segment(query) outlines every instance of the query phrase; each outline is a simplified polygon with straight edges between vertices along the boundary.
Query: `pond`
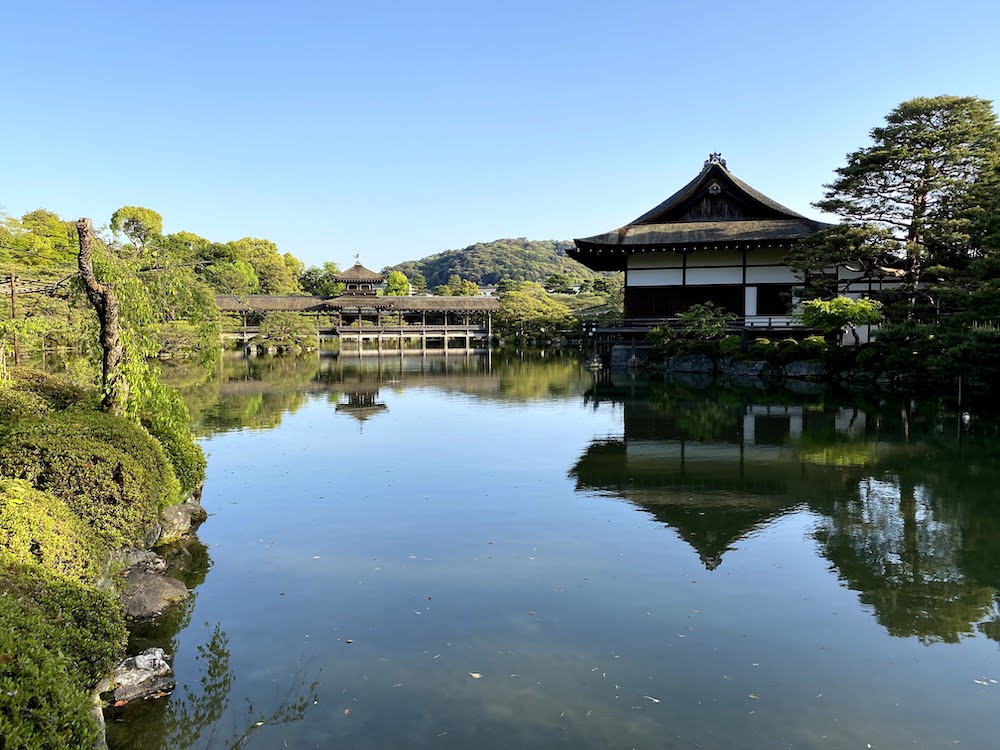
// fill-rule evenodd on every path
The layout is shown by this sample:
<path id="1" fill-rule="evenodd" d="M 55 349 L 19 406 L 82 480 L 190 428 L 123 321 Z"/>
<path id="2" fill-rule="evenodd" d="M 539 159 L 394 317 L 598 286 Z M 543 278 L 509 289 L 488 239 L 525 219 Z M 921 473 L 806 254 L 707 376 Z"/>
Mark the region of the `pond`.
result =
<path id="1" fill-rule="evenodd" d="M 212 516 L 200 530 L 194 595 L 159 637 L 173 653 L 179 686 L 171 698 L 133 708 L 109 723 L 110 748 L 527 748 L 926 748 L 995 746 L 1000 703 L 1000 436 L 992 413 L 882 396 L 854 397 L 804 385 L 798 392 L 691 382 L 648 382 L 627 373 L 589 373 L 571 356 L 494 355 L 490 357 L 228 360 L 211 380 L 184 389 L 210 462 L 203 503 Z"/>

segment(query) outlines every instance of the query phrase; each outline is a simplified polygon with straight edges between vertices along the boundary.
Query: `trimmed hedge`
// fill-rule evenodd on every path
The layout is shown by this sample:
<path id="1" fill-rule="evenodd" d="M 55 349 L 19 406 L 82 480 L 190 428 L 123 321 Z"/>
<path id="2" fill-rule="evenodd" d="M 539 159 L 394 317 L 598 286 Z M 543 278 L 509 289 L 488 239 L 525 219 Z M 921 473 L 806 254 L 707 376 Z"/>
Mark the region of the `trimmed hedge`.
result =
<path id="1" fill-rule="evenodd" d="M 91 701 L 81 685 L 93 685 L 108 672 L 125 645 L 126 632 L 120 608 L 110 595 L 46 573 L 37 565 L 23 565 L 0 552 L 0 670 L 0 746 L 7 750 L 48 750 L 64 748 L 76 750 L 95 746 L 99 731 L 88 713 Z"/>
<path id="2" fill-rule="evenodd" d="M 142 428 L 124 419 L 99 412 L 71 411 L 50 413 L 44 419 L 20 421 L 0 427 L 0 476 L 26 480 L 36 488 L 62 499 L 75 514 L 93 527 L 103 542 L 111 548 L 140 545 L 145 535 L 155 524 L 159 510 L 181 500 L 180 485 L 161 445 Z"/>
<path id="3" fill-rule="evenodd" d="M 12 559 L 25 564 L 38 564 L 50 572 L 94 585 L 103 575 L 103 556 L 96 536 L 90 527 L 70 510 L 63 500 L 35 489 L 24 480 L 0 479 L 0 550 L 5 550 Z"/>

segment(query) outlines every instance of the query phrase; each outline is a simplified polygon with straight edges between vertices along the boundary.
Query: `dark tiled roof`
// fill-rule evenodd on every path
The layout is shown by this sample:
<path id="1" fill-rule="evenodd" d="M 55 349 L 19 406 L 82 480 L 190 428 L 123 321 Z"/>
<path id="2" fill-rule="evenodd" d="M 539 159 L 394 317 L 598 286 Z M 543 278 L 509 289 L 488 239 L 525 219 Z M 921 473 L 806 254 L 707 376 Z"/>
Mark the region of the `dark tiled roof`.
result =
<path id="1" fill-rule="evenodd" d="M 755 243 L 774 240 L 789 240 L 807 237 L 828 225 L 802 217 L 797 219 L 782 219 L 678 222 L 657 224 L 633 224 L 611 232 L 577 240 L 578 247 L 589 246 L 637 246 L 652 247 L 687 246 L 723 243 Z"/>
<path id="2" fill-rule="evenodd" d="M 385 281 L 385 277 L 381 274 L 371 271 L 360 264 L 360 262 L 356 262 L 352 267 L 341 273 L 333 277 L 336 281 L 343 282 L 363 282 L 380 283 Z"/>
<path id="3" fill-rule="evenodd" d="M 601 234 L 575 240 L 575 247 L 567 251 L 569 256 L 596 270 L 622 270 L 631 252 L 654 251 L 692 252 L 711 249 L 756 249 L 764 247 L 784 247 L 830 226 L 807 218 L 780 204 L 733 176 L 719 156 L 713 154 L 697 177 L 656 207 L 621 228 Z"/>

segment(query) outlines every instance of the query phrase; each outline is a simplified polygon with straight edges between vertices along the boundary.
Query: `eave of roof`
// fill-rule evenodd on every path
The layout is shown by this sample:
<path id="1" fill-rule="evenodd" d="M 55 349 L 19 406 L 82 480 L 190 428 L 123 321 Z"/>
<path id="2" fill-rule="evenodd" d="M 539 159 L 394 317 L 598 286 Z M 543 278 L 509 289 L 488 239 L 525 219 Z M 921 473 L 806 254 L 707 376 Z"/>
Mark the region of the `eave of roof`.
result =
<path id="1" fill-rule="evenodd" d="M 365 282 L 380 283 L 386 280 L 383 275 L 370 270 L 361 265 L 360 262 L 356 262 L 353 266 L 342 273 L 332 276 L 336 281 L 343 282 Z"/>

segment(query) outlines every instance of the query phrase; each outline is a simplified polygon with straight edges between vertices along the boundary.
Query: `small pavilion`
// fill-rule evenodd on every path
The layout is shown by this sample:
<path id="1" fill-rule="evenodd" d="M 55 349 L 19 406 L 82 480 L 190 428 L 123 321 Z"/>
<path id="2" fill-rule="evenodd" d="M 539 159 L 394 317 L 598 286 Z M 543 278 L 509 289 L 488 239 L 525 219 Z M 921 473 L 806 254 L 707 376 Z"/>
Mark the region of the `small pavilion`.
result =
<path id="1" fill-rule="evenodd" d="M 355 296 L 376 296 L 376 285 L 384 283 L 386 279 L 383 275 L 367 269 L 357 259 L 355 264 L 344 272 L 333 277 L 335 281 L 345 284 L 345 294 Z"/>

